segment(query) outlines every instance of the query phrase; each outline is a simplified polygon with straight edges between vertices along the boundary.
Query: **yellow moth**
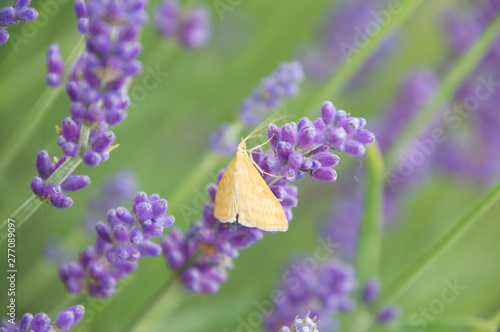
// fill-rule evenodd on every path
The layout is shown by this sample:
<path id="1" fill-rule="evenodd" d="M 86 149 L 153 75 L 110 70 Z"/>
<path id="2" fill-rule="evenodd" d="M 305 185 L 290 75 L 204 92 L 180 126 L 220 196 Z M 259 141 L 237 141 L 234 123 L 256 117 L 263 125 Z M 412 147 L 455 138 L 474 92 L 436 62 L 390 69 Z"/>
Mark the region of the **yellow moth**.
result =
<path id="1" fill-rule="evenodd" d="M 257 129 L 246 138 L 242 140 L 237 149 L 236 155 L 230 163 L 223 176 L 218 186 L 215 199 L 214 215 L 220 222 L 227 223 L 237 222 L 244 226 L 251 227 L 255 227 L 265 231 L 286 231 L 288 228 L 288 222 L 282 206 L 260 174 L 259 171 L 263 172 L 251 157 L 251 150 L 246 150 L 246 141 Z"/>

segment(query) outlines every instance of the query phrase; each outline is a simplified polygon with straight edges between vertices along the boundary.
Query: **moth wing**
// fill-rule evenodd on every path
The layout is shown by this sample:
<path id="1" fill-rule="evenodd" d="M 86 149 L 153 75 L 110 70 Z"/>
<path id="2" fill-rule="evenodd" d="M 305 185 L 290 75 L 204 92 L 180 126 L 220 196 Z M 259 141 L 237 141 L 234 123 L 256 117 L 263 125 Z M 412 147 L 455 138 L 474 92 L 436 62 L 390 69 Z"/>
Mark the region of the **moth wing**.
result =
<path id="1" fill-rule="evenodd" d="M 238 177 L 234 179 L 239 195 L 237 202 L 238 223 L 248 227 L 255 227 L 267 231 L 286 231 L 288 228 L 288 222 L 283 209 L 280 203 L 274 195 L 261 175 L 248 158 L 242 156 L 240 164 Z"/>
<path id="2" fill-rule="evenodd" d="M 236 222 L 236 209 L 235 186 L 235 164 L 236 156 L 231 162 L 227 168 L 221 180 L 218 185 L 216 193 L 214 211 L 214 216 L 221 222 Z"/>

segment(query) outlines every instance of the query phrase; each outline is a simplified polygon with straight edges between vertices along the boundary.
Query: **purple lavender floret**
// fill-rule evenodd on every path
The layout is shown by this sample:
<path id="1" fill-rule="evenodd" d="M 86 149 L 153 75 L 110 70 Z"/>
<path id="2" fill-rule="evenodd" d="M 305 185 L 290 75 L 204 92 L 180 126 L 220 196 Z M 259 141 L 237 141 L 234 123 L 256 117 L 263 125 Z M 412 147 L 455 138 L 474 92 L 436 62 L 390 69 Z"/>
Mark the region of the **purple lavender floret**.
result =
<path id="1" fill-rule="evenodd" d="M 269 76 L 263 79 L 256 88 L 252 91 L 251 95 L 244 99 L 240 107 L 240 116 L 242 123 L 246 126 L 254 126 L 261 122 L 266 115 L 276 109 L 282 106 L 284 101 L 297 96 L 299 89 L 299 84 L 303 81 L 304 76 L 301 64 L 296 61 L 288 63 L 282 62 L 275 71 Z"/>
<path id="2" fill-rule="evenodd" d="M 86 309 L 81 305 L 77 305 L 68 308 L 57 314 L 55 320 L 52 322 L 50 318 L 47 314 L 42 312 L 37 314 L 34 316 L 29 313 L 24 314 L 18 324 L 14 325 L 7 323 L 8 324 L 0 327 L 0 332 L 47 332 L 51 331 L 56 332 L 63 332 L 67 331 L 80 322 Z"/>
<path id="3" fill-rule="evenodd" d="M 62 264 L 59 269 L 59 274 L 68 291 L 74 293 L 80 293 L 85 289 L 91 296 L 104 298 L 112 296 L 118 281 L 137 269 L 138 260 L 142 257 L 151 256 L 157 256 L 161 254 L 161 246 L 151 241 L 152 238 L 160 237 L 163 233 L 164 229 L 170 227 L 174 222 L 174 217 L 166 214 L 168 204 L 166 200 L 160 198 L 158 194 L 148 196 L 145 192 L 140 192 L 134 197 L 131 211 L 121 207 L 107 211 L 107 223 L 100 221 L 96 223 L 95 228 L 97 236 L 94 244 L 83 250 L 78 261 Z"/>
<path id="4" fill-rule="evenodd" d="M 63 72 L 64 68 L 63 60 L 61 54 L 59 47 L 55 43 L 48 48 L 46 60 L 47 64 L 47 68 L 48 72 L 46 76 L 46 80 L 47 84 L 51 87 L 58 87 L 61 83 L 61 76 Z"/>
<path id="5" fill-rule="evenodd" d="M 68 208 L 73 204 L 73 200 L 69 196 L 65 196 L 64 192 L 76 191 L 88 186 L 90 183 L 90 177 L 83 175 L 70 175 L 59 185 L 50 185 L 45 182 L 50 176 L 68 158 L 64 157 L 60 159 L 55 163 L 51 162 L 49 154 L 44 149 L 37 154 L 36 166 L 39 176 L 32 177 L 31 188 L 34 194 L 38 196 L 45 201 L 58 208 Z"/>
<path id="6" fill-rule="evenodd" d="M 322 327 L 326 330 L 330 331 L 335 329 L 337 325 L 336 315 L 340 312 L 351 311 L 353 307 L 352 293 L 356 287 L 355 270 L 350 266 L 337 261 L 328 261 L 321 263 L 314 271 L 304 268 L 301 260 L 293 261 L 283 275 L 288 282 L 280 286 L 279 290 L 283 293 L 281 303 L 276 303 L 275 310 L 264 319 L 263 326 L 268 331 L 278 331 L 280 327 L 289 325 L 297 315 L 304 316 L 310 312 L 310 314 L 317 317 L 321 322 Z"/>
<path id="7" fill-rule="evenodd" d="M 154 23 L 156 28 L 161 35 L 168 38 L 176 37 L 182 45 L 188 48 L 201 48 L 207 44 L 211 37 L 210 10 L 206 7 L 201 5 L 185 10 L 180 6 L 177 0 L 163 0 L 156 8 L 154 16 Z"/>
<path id="8" fill-rule="evenodd" d="M 316 317 L 312 318 L 314 319 L 309 318 L 309 312 L 303 319 L 296 317 L 294 321 L 292 322 L 291 327 L 285 326 L 284 326 L 278 331 L 281 332 L 320 332 L 317 328 L 319 324 L 319 321 L 316 321 Z"/>
<path id="9" fill-rule="evenodd" d="M 33 8 L 29 8 L 30 0 L 16 0 L 13 6 L 5 7 L 0 9 L 0 45 L 4 44 L 9 38 L 9 35 L 6 29 L 8 26 L 19 23 L 20 21 L 27 22 L 31 21 L 37 18 L 38 12 Z"/>

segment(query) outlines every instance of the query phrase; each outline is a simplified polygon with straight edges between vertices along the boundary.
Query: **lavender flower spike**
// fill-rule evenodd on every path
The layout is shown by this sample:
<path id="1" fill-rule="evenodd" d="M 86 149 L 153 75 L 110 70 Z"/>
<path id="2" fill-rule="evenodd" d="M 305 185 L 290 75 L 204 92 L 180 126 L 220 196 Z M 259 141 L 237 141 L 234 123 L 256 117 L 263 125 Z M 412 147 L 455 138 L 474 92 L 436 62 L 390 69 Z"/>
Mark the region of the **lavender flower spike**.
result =
<path id="1" fill-rule="evenodd" d="M 5 7 L 0 9 L 0 45 L 4 44 L 9 38 L 9 35 L 6 29 L 8 26 L 19 23 L 19 21 L 29 22 L 37 18 L 38 12 L 33 8 L 29 8 L 30 0 L 15 0 L 13 7 Z"/>
<path id="2" fill-rule="evenodd" d="M 316 322 L 316 317 L 312 318 L 314 319 L 309 318 L 309 312 L 304 319 L 299 319 L 301 318 L 296 317 L 291 326 L 291 328 L 287 327 L 288 326 L 283 326 L 279 332 L 320 332 L 317 328 L 320 322 Z"/>
<path id="3" fill-rule="evenodd" d="M 169 205 L 166 200 L 160 198 L 158 194 L 148 195 L 143 192 L 138 192 L 133 201 L 131 212 L 123 207 L 107 211 L 107 224 L 100 221 L 96 223 L 95 228 L 97 235 L 94 245 L 88 247 L 83 250 L 78 261 L 62 264 L 59 269 L 59 274 L 68 291 L 74 293 L 79 293 L 85 288 L 91 296 L 104 298 L 112 296 L 118 281 L 126 276 L 137 268 L 137 262 L 141 257 L 150 256 L 157 256 L 161 254 L 161 247 L 148 239 L 161 236 L 165 228 L 170 227 L 174 222 L 174 216 L 165 214 Z"/>
<path id="4" fill-rule="evenodd" d="M 284 100 L 297 96 L 299 88 L 299 84 L 303 81 L 304 76 L 301 64 L 296 61 L 288 63 L 281 63 L 275 71 L 270 76 L 263 79 L 250 95 L 242 103 L 240 107 L 240 117 L 244 125 L 249 126 L 254 126 L 261 122 L 267 113 L 278 108 L 283 104 Z"/>
<path id="5" fill-rule="evenodd" d="M 82 319 L 85 310 L 82 305 L 77 305 L 68 308 L 56 315 L 55 321 L 51 323 L 50 317 L 46 314 L 42 312 L 34 316 L 29 313 L 24 314 L 18 324 L 14 326 L 10 325 L 0 326 L 0 332 L 48 332 L 49 330 L 52 332 L 64 332 L 69 330 L 78 323 Z"/>

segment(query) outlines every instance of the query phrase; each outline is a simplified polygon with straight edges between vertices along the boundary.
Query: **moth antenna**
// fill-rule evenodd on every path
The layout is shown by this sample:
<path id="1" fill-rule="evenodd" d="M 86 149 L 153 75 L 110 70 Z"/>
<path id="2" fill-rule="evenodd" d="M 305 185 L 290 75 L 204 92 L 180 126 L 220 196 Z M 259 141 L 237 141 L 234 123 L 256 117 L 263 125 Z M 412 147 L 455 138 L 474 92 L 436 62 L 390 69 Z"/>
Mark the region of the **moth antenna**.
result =
<path id="1" fill-rule="evenodd" d="M 251 152 L 256 149 L 270 142 L 270 140 L 274 137 L 274 133 L 267 141 L 259 145 L 255 146 L 252 148 L 248 150 L 247 151 Z"/>
<path id="2" fill-rule="evenodd" d="M 274 113 L 262 122 L 254 129 L 242 140 L 243 142 L 255 136 L 255 134 L 270 124 L 274 122 L 276 122 L 284 118 L 285 118 L 285 114 L 284 114 L 279 111 L 275 113 Z"/>

